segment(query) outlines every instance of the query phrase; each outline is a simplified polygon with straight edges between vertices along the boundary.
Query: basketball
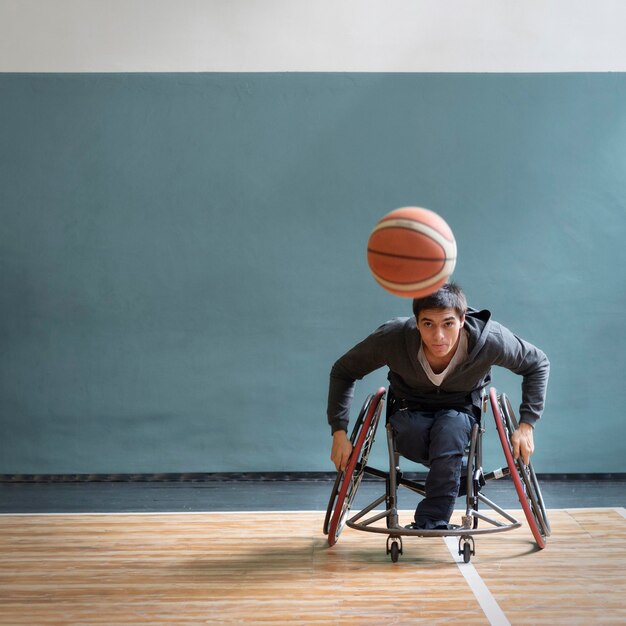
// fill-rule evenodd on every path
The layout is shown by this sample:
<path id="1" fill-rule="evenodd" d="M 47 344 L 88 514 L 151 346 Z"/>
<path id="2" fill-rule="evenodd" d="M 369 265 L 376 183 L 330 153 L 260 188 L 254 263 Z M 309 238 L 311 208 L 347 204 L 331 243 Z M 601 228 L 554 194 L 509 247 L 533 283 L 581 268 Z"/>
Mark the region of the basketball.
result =
<path id="1" fill-rule="evenodd" d="M 431 210 L 415 207 L 404 207 L 392 211 L 383 217 L 374 228 L 368 240 L 367 253 L 368 264 L 375 279 L 383 288 L 395 295 L 410 298 L 424 297 L 434 292 L 446 283 L 454 270 L 456 262 L 456 243 L 452 230 L 443 218 Z"/>

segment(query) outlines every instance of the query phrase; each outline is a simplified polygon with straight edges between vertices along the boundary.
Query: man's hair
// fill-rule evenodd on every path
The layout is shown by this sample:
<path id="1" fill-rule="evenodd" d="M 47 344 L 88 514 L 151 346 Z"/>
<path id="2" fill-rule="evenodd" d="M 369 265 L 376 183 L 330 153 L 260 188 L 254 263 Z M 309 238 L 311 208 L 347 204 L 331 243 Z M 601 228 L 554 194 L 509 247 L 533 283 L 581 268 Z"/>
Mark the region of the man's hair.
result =
<path id="1" fill-rule="evenodd" d="M 466 313 L 467 307 L 467 303 L 466 298 L 461 288 L 454 283 L 447 283 L 437 291 L 423 298 L 415 298 L 413 301 L 413 311 L 416 319 L 419 320 L 419 315 L 422 310 L 431 309 L 443 309 L 450 308 L 455 310 L 460 318 Z"/>

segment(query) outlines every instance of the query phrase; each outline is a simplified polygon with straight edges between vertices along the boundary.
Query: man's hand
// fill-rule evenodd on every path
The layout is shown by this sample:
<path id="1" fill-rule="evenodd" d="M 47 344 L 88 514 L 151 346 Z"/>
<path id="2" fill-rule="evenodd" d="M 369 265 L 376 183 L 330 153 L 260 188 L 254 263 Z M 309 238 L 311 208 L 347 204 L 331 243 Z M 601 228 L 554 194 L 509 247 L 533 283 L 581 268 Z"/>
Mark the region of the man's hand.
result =
<path id="1" fill-rule="evenodd" d="M 534 451 L 533 428 L 529 423 L 520 423 L 517 429 L 512 433 L 511 438 L 514 459 L 517 459 L 521 454 L 524 464 L 528 465 L 531 455 Z"/>
<path id="2" fill-rule="evenodd" d="M 349 439 L 348 439 L 346 431 L 338 430 L 333 435 L 333 441 L 331 455 L 331 459 L 338 471 L 345 471 L 352 449 L 352 445 Z"/>

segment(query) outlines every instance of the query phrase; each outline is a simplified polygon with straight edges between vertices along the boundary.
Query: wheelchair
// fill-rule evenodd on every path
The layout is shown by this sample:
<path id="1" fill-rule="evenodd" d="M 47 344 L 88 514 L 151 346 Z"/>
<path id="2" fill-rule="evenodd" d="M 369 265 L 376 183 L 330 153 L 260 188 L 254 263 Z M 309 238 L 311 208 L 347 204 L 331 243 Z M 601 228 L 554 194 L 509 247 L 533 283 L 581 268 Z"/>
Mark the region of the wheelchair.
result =
<path id="1" fill-rule="evenodd" d="M 400 456 L 396 451 L 393 433 L 389 419 L 393 410 L 394 401 L 391 391 L 386 414 L 386 434 L 389 457 L 389 471 L 383 471 L 367 465 L 387 392 L 383 386 L 377 392 L 367 397 L 352 430 L 350 438 L 353 448 L 345 471 L 339 471 L 333 486 L 326 513 L 323 530 L 331 547 L 336 543 L 344 527 L 387 535 L 386 552 L 395 564 L 403 551 L 402 536 L 429 537 L 458 536 L 458 553 L 467 564 L 476 552 L 474 536 L 511 530 L 521 527 L 521 522 L 486 497 L 481 490 L 488 481 L 511 477 L 528 525 L 538 548 L 543 549 L 551 532 L 549 521 L 537 479 L 531 463 L 526 466 L 520 457 L 514 460 L 510 436 L 519 425 L 511 404 L 505 393 L 500 394 L 493 388 L 483 395 L 481 418 L 473 426 L 466 452 L 467 470 L 465 490 L 466 509 L 460 526 L 447 530 L 407 529 L 399 524 L 397 504 L 398 487 L 402 486 L 420 495 L 425 496 L 425 484 L 403 477 L 399 462 Z M 482 441 L 489 404 L 491 408 L 507 465 L 484 473 L 482 466 Z M 360 484 L 366 474 L 385 481 L 385 492 L 357 513 L 350 516 L 350 511 Z M 479 505 L 487 506 L 487 515 Z M 385 511 L 377 509 L 384 503 Z M 487 526 L 478 528 L 481 521 Z"/>

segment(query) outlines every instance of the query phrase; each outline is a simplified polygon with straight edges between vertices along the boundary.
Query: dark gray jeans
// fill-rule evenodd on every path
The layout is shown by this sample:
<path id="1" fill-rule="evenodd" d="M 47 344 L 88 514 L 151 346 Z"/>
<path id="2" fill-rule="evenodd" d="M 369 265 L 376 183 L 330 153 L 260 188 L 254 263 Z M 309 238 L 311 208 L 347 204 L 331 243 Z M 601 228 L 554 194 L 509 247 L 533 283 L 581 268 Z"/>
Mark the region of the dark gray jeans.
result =
<path id="1" fill-rule="evenodd" d="M 429 467 L 425 485 L 426 496 L 418 504 L 415 514 L 415 522 L 429 528 L 448 523 L 454 509 L 455 502 L 459 492 L 463 455 L 470 438 L 471 429 L 475 421 L 469 414 L 455 410 L 441 410 L 434 412 L 413 411 L 402 409 L 394 413 L 390 419 L 394 433 L 397 452 L 404 457 Z"/>

